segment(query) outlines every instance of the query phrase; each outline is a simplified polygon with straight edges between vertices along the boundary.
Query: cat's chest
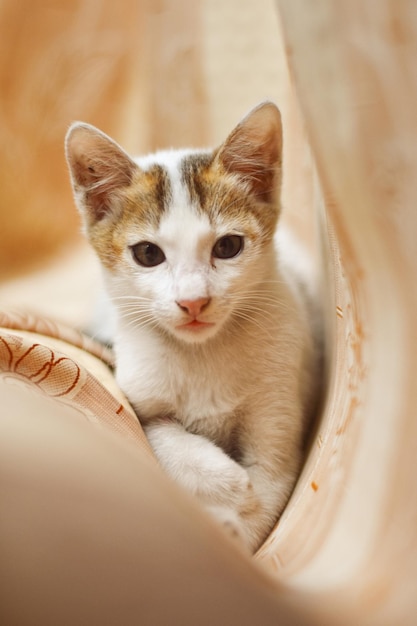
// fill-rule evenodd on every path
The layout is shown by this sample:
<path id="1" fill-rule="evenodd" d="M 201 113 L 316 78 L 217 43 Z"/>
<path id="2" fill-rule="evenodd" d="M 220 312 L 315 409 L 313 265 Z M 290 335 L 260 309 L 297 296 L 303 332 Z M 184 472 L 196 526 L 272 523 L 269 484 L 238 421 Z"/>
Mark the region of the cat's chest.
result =
<path id="1" fill-rule="evenodd" d="M 199 431 L 204 428 L 203 424 L 210 424 L 210 428 L 220 428 L 222 423 L 233 416 L 242 400 L 242 383 L 238 368 L 228 363 L 224 354 L 213 355 L 209 358 L 203 354 L 181 353 L 154 342 L 153 346 L 144 344 L 141 350 L 119 349 L 117 379 L 143 422 L 168 415 L 174 417 L 188 428 Z"/>

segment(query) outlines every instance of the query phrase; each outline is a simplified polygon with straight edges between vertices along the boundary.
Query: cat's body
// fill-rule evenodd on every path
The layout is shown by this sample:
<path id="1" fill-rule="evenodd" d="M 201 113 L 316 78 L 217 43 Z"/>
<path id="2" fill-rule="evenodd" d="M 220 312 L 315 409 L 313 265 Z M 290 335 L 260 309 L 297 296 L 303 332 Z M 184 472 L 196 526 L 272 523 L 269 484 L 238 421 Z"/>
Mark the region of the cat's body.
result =
<path id="1" fill-rule="evenodd" d="M 278 258 L 274 236 L 279 210 L 281 131 L 279 114 L 275 106 L 268 103 L 255 109 L 235 130 L 218 151 L 176 151 L 160 153 L 134 162 L 113 141 L 87 125 L 74 125 L 67 138 L 67 151 L 77 202 L 84 217 L 87 233 L 102 262 L 107 290 L 115 308 L 117 325 L 114 341 L 118 381 L 134 407 L 160 463 L 173 478 L 194 495 L 253 550 L 272 527 L 288 498 L 300 467 L 302 443 L 307 420 L 315 404 L 317 389 L 317 345 L 298 279 L 283 274 Z"/>

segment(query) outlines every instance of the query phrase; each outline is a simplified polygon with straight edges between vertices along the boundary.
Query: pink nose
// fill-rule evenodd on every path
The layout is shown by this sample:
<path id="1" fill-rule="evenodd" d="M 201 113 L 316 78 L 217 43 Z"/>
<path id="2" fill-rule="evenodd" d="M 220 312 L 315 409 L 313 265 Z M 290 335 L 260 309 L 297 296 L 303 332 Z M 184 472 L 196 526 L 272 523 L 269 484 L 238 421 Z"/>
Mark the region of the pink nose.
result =
<path id="1" fill-rule="evenodd" d="M 177 301 L 178 306 L 185 311 L 196 318 L 201 312 L 208 304 L 210 300 L 209 298 L 200 298 L 195 300 L 185 300 Z"/>

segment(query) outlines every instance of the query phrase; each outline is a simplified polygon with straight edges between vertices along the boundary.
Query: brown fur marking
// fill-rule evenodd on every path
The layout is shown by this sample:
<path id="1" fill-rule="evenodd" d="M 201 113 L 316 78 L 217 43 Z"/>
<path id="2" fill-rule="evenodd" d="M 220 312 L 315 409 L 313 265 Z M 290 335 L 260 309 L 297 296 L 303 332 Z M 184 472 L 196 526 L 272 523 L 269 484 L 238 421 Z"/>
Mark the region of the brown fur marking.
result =
<path id="1" fill-rule="evenodd" d="M 192 155 L 185 158 L 181 165 L 182 182 L 187 185 L 191 202 L 197 208 L 207 213 L 212 223 L 224 216 L 242 223 L 248 233 L 258 237 L 261 230 L 261 235 L 264 240 L 272 239 L 279 213 L 279 201 L 276 197 L 268 203 L 264 201 L 265 195 L 253 193 L 247 186 L 245 179 L 241 180 L 237 175 L 228 174 L 216 158 L 217 153 L 203 154 L 197 155 Z M 273 183 L 268 179 L 268 192 L 270 196 L 275 196 L 271 191 Z M 278 171 L 276 178 L 280 177 Z"/>
<path id="2" fill-rule="evenodd" d="M 120 205 L 120 211 L 115 212 L 113 220 L 111 215 L 105 220 L 98 221 L 90 227 L 90 239 L 102 262 L 109 269 L 114 268 L 115 262 L 120 262 L 123 253 L 127 246 L 127 233 L 134 228 L 139 232 L 150 226 L 153 230 L 157 228 L 162 215 L 168 206 L 171 195 L 171 189 L 167 173 L 162 166 L 155 165 L 149 170 L 144 172 L 138 168 L 129 187 L 120 191 L 113 199 L 113 203 Z"/>

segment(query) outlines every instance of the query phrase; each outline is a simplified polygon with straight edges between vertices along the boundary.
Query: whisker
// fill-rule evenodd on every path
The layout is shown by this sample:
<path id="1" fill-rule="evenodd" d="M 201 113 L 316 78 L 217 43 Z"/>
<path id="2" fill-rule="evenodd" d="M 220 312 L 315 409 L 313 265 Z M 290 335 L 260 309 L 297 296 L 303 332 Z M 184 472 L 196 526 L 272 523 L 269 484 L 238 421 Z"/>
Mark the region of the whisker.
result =
<path id="1" fill-rule="evenodd" d="M 237 311 L 237 315 L 241 315 L 241 316 L 245 315 L 247 319 L 251 319 L 253 322 L 258 321 L 269 325 L 276 320 L 276 316 L 271 313 L 268 313 L 261 310 L 257 310 L 245 308 L 241 308 L 241 309 Z"/>
<path id="2" fill-rule="evenodd" d="M 271 340 L 273 339 L 273 335 L 272 334 L 267 327 L 261 324 L 259 320 L 247 314 L 243 311 L 236 311 L 234 317 L 236 322 L 240 317 L 240 320 L 244 320 L 253 324 L 260 329 L 263 333 L 267 330 L 267 334 Z"/>
<path id="3" fill-rule="evenodd" d="M 242 300 L 259 301 L 268 302 L 272 304 L 284 304 L 285 302 L 281 297 L 277 296 L 275 292 L 271 291 L 272 292 L 264 292 L 251 291 L 241 294 L 231 295 L 238 300 Z"/>
<path id="4" fill-rule="evenodd" d="M 121 304 L 123 305 L 118 305 L 117 310 L 120 311 L 128 311 L 130 310 L 136 313 L 150 312 L 152 308 L 148 305 L 139 306 L 136 304 L 132 306 L 131 304 Z"/>
<path id="5" fill-rule="evenodd" d="M 258 312 L 261 314 L 269 316 L 274 318 L 277 311 L 277 307 L 267 308 L 260 306 L 258 302 L 249 302 L 239 301 L 238 303 L 243 310 L 249 311 L 254 313 Z"/>
<path id="6" fill-rule="evenodd" d="M 255 295 L 237 294 L 239 295 L 233 295 L 228 299 L 234 307 L 244 306 L 246 308 L 262 312 L 269 312 L 267 308 L 262 308 L 261 304 L 269 305 L 270 313 L 281 312 L 287 312 L 292 310 L 292 307 L 288 304 L 277 298 Z"/>
<path id="7" fill-rule="evenodd" d="M 125 300 L 133 302 L 142 302 L 140 301 L 147 302 L 152 302 L 151 298 L 147 297 L 139 296 L 129 294 L 131 295 L 119 296 L 113 296 L 112 298 L 112 302 L 115 303 L 121 300 Z"/>
<path id="8" fill-rule="evenodd" d="M 135 304 L 134 306 L 128 304 L 124 304 L 126 305 L 121 305 L 118 309 L 119 318 L 124 318 L 133 316 L 139 318 L 149 317 L 153 317 L 153 313 L 150 306 L 143 306 Z"/>
<path id="9" fill-rule="evenodd" d="M 137 330 L 144 327 L 157 327 L 158 325 L 155 319 L 154 318 L 149 316 L 148 318 L 137 318 L 129 320 L 125 323 L 126 327 L 131 329 L 133 330 Z"/>
<path id="10" fill-rule="evenodd" d="M 139 310 L 137 307 L 133 308 L 130 308 L 130 307 L 120 311 L 120 315 L 119 316 L 121 319 L 130 317 L 141 318 L 148 318 L 146 317 L 152 318 L 153 316 L 152 312 L 148 309 L 143 310 Z"/>

